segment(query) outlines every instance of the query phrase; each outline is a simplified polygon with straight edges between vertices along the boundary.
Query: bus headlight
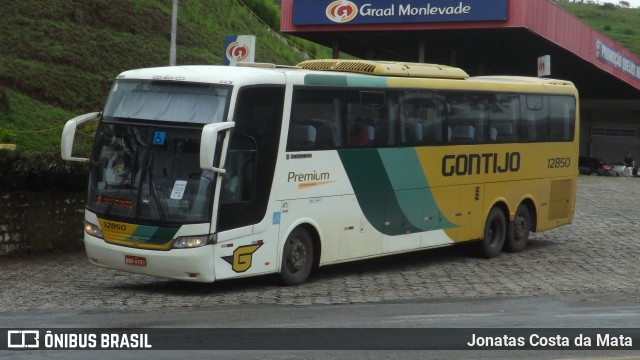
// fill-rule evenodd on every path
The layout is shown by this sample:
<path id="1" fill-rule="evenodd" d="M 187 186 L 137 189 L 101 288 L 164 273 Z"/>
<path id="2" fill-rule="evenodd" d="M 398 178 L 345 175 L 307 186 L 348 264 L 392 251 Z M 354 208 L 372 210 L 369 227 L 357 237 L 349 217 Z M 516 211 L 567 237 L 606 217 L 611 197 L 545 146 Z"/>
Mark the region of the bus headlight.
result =
<path id="1" fill-rule="evenodd" d="M 173 248 L 179 249 L 200 247 L 206 245 L 215 243 L 215 234 L 208 235 L 192 236 L 187 236 L 179 237 L 175 240 L 173 244 Z"/>
<path id="2" fill-rule="evenodd" d="M 84 223 L 84 231 L 89 235 L 99 238 L 104 239 L 103 234 L 101 230 L 98 225 L 93 224 L 85 220 Z"/>

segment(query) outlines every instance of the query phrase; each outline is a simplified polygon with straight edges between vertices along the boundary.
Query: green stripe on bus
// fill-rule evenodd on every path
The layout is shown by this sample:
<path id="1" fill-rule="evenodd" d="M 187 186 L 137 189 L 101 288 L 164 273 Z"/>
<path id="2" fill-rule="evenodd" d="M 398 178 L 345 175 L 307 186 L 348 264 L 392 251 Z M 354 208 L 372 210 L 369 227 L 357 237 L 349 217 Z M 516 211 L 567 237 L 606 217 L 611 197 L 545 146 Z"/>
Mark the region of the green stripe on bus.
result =
<path id="1" fill-rule="evenodd" d="M 157 227 L 151 226 L 139 225 L 136 229 L 131 236 L 131 238 L 137 238 L 137 241 L 141 243 L 158 245 L 167 243 L 168 241 L 172 240 L 178 229 L 176 228 Z"/>
<path id="2" fill-rule="evenodd" d="M 440 215 L 440 211 L 434 198 L 417 154 L 415 148 L 411 147 L 405 148 L 389 148 L 379 149 L 379 153 L 391 182 L 392 187 L 398 203 L 403 212 L 404 216 L 416 227 L 423 231 L 455 227 L 457 227 Z"/>
<path id="3" fill-rule="evenodd" d="M 428 187 L 427 180 L 425 176 L 419 160 L 416 153 L 415 148 L 410 147 L 408 148 L 384 148 L 378 150 L 384 166 L 385 170 L 389 177 L 394 190 L 411 189 L 425 188 Z"/>
<path id="4" fill-rule="evenodd" d="M 346 86 L 369 87 L 387 87 L 387 83 L 386 78 L 382 77 L 353 76 L 339 75 L 307 74 L 304 78 L 305 85 L 326 86 Z"/>
<path id="5" fill-rule="evenodd" d="M 347 86 L 347 81 L 346 76 L 330 75 L 324 75 L 308 74 L 310 75 L 305 75 L 304 80 L 305 85 L 326 86 Z"/>
<path id="6" fill-rule="evenodd" d="M 382 77 L 357 76 L 347 76 L 347 81 L 349 86 L 364 87 L 388 87 L 386 78 Z"/>
<path id="7" fill-rule="evenodd" d="M 338 153 L 345 168 L 359 204 L 367 220 L 381 233 L 392 236 L 456 226 L 446 221 L 431 221 L 440 218 L 438 208 L 432 195 L 414 149 L 409 147 L 400 149 L 357 149 L 339 150 Z M 424 218 L 429 218 L 428 223 Z"/>

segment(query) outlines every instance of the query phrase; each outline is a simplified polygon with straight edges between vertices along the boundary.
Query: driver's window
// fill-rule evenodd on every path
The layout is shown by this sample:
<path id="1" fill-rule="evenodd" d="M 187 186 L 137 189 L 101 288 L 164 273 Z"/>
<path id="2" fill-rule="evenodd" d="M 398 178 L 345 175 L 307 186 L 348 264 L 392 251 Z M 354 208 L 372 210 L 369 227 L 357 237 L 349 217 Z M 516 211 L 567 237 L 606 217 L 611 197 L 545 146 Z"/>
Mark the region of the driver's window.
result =
<path id="1" fill-rule="evenodd" d="M 240 202 L 241 187 L 241 183 L 239 180 L 242 176 L 241 158 L 242 152 L 238 151 L 230 151 L 228 154 L 226 169 L 222 183 L 221 200 L 223 204 L 229 203 Z"/>
<path id="2" fill-rule="evenodd" d="M 255 151 L 229 150 L 226 161 L 226 172 L 222 181 L 221 198 L 222 204 L 238 203 L 252 200 L 252 186 Z"/>

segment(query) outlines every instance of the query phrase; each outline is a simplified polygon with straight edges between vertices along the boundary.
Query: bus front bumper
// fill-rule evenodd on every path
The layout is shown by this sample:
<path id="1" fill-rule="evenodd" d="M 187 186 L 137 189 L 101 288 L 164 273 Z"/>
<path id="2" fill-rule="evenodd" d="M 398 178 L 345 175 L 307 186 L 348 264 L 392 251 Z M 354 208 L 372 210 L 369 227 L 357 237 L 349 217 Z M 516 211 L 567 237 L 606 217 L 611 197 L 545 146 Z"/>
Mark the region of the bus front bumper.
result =
<path id="1" fill-rule="evenodd" d="M 129 272 L 147 275 L 186 281 L 211 283 L 215 281 L 215 277 L 213 261 L 213 246 L 209 245 L 197 248 L 183 249 L 173 249 L 168 251 L 148 250 L 125 247 L 110 244 L 101 239 L 89 235 L 85 233 L 84 238 L 86 253 L 91 263 L 98 266 Z"/>

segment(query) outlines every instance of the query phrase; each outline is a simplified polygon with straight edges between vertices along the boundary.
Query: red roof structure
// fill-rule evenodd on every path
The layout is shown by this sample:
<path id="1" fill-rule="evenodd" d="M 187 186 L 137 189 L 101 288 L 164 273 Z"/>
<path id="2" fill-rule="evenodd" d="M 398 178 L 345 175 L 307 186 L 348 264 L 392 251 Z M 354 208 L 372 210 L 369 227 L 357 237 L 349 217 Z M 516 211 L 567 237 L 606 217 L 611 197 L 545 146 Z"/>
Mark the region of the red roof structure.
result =
<path id="1" fill-rule="evenodd" d="M 548 0 L 508 0 L 507 20 L 455 22 L 405 23 L 365 24 L 293 25 L 293 8 L 295 0 L 282 0 L 281 31 L 292 34 L 358 57 L 368 59 L 437 63 L 460 67 L 472 75 L 485 75 L 500 74 L 537 76 L 537 58 L 546 54 L 551 56 L 551 77 L 570 80 L 576 84 L 583 98 L 598 99 L 640 99 L 640 59 L 612 40 Z M 389 0 L 389 4 L 398 0 Z"/>

